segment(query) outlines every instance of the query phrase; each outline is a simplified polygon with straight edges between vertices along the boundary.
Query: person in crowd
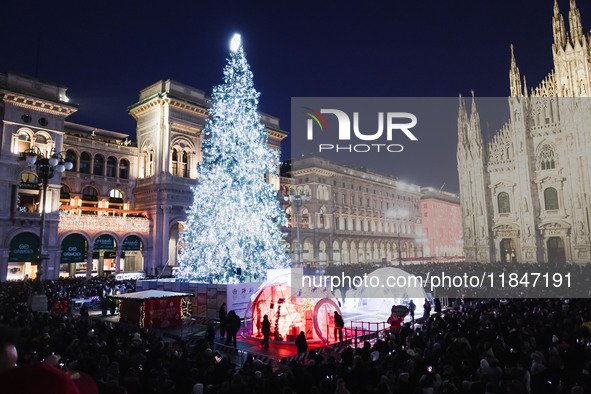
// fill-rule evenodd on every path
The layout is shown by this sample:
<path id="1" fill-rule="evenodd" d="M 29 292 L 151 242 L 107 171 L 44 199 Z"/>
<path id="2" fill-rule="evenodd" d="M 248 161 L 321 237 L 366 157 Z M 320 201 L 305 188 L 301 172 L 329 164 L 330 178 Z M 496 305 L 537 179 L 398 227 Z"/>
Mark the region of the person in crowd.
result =
<path id="1" fill-rule="evenodd" d="M 394 305 L 391 310 L 391 314 L 388 319 L 387 322 L 390 326 L 391 329 L 397 328 L 401 327 L 402 321 L 403 323 L 403 318 L 398 317 L 397 313 L 395 311 Z"/>
<path id="2" fill-rule="evenodd" d="M 306 337 L 304 331 L 301 331 L 297 337 L 295 342 L 297 351 L 298 354 L 306 352 L 308 347 Z"/>
<path id="3" fill-rule="evenodd" d="M 232 310 L 227 313 L 226 319 L 226 324 L 227 338 L 225 344 L 227 345 L 231 345 L 235 347 L 237 346 L 237 334 L 240 328 L 241 324 L 240 318 L 236 313 Z"/>
<path id="4" fill-rule="evenodd" d="M 268 315 L 264 315 L 263 320 L 261 326 L 261 331 L 263 335 L 263 338 L 260 343 L 262 347 L 269 348 L 269 340 L 271 329 L 271 324 L 269 320 Z"/>
<path id="5" fill-rule="evenodd" d="M 215 331 L 213 323 L 209 323 L 206 330 L 204 338 L 207 343 L 208 343 L 210 348 L 213 349 L 214 345 L 215 335 Z"/>
<path id="6" fill-rule="evenodd" d="M 411 319 L 411 321 L 415 322 L 414 321 L 415 312 L 416 308 L 416 303 L 415 305 L 412 299 L 409 302 L 409 303 L 408 307 Z"/>
<path id="7" fill-rule="evenodd" d="M 435 313 L 440 314 L 442 310 L 442 308 L 441 301 L 439 297 L 436 297 L 434 301 L 434 309 Z"/>
<path id="8" fill-rule="evenodd" d="M 335 341 L 337 341 L 337 334 L 339 339 L 338 339 L 341 343 L 343 340 L 343 333 L 344 321 L 341 315 L 336 311 L 334 311 L 334 333 Z"/>
<path id="9" fill-rule="evenodd" d="M 16 366 L 18 358 L 18 354 L 17 349 L 14 344 L 8 341 L 2 341 L 0 344 L 0 373 Z"/>
<path id="10" fill-rule="evenodd" d="M 2 392 L 9 393 L 17 393 L 32 394 L 36 393 L 51 394 L 81 394 L 78 388 L 72 378 L 69 374 L 47 363 L 40 363 L 36 363 L 21 365 L 13 368 L 0 374 L 0 383 Z"/>
<path id="11" fill-rule="evenodd" d="M 335 394 L 350 394 L 351 392 L 347 389 L 345 380 L 341 378 L 337 380 L 337 386 L 335 392 Z"/>
<path id="12" fill-rule="evenodd" d="M 225 338 L 226 334 L 226 319 L 227 317 L 226 304 L 227 303 L 223 302 L 219 310 L 220 333 L 220 338 Z"/>
<path id="13" fill-rule="evenodd" d="M 93 393 L 79 385 L 85 375 L 103 393 L 189 393 L 196 388 L 205 393 L 253 392 L 260 393 L 359 393 L 492 393 L 496 394 L 581 393 L 591 392 L 591 304 L 585 298 L 538 298 L 472 299 L 466 296 L 462 302 L 424 319 L 419 330 L 403 329 L 371 341 L 358 348 L 352 345 L 341 349 L 327 347 L 308 351 L 305 362 L 298 360 L 294 354 L 279 365 L 274 362 L 247 357 L 243 365 L 234 365 L 235 353 L 215 353 L 204 338 L 188 337 L 175 340 L 164 338 L 159 330 L 134 329 L 99 319 L 86 319 L 76 315 L 32 312 L 26 305 L 27 298 L 33 291 L 33 282 L 0 282 L 0 328 L 16 332 L 12 343 L 18 352 L 18 366 L 14 367 L 15 354 L 8 356 L 0 354 L 6 369 L 0 372 L 0 393 L 21 393 L 32 382 L 42 383 L 35 393 L 70 392 L 61 383 L 69 384 L 64 370 L 77 371 L 69 374 L 81 393 Z M 109 277 L 86 279 L 61 279 L 43 282 L 50 303 L 61 298 L 91 298 L 99 295 L 105 284 L 115 287 L 118 283 Z M 456 269 L 453 265 L 408 265 L 409 270 L 426 273 L 443 267 L 449 274 L 483 267 L 474 263 L 467 263 Z M 573 265 L 566 267 L 583 280 L 591 271 L 591 267 Z M 6 344 L 7 336 L 1 331 L 0 342 Z M 125 283 L 132 292 L 134 283 Z M 361 272 L 363 266 L 352 266 Z M 11 347 L 5 354 L 15 352 Z M 10 381 L 19 384 L 15 389 Z"/>
<path id="14" fill-rule="evenodd" d="M 424 310 L 423 318 L 427 318 L 430 316 L 431 312 L 431 304 L 427 298 L 425 298 L 425 301 L 423 306 Z"/>
<path id="15" fill-rule="evenodd" d="M 89 315 L 88 307 L 86 303 L 83 303 L 83 304 L 80 309 L 80 315 L 83 317 L 88 317 Z"/>

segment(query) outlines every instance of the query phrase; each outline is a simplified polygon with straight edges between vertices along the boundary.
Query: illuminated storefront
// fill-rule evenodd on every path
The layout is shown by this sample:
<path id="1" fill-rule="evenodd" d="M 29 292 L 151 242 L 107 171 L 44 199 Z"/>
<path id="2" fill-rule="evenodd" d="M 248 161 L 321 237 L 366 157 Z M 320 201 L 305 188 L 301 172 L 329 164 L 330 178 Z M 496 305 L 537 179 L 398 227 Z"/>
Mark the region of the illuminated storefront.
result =
<path id="1" fill-rule="evenodd" d="M 21 280 L 29 278 L 32 279 L 36 278 L 39 241 L 39 237 L 35 234 L 28 232 L 24 232 L 16 235 L 12 240 L 10 244 L 7 274 L 7 280 Z"/>
<path id="2" fill-rule="evenodd" d="M 44 278 L 99 275 L 107 273 L 156 273 L 167 267 L 170 274 L 177 263 L 178 237 L 192 201 L 192 186 L 197 185 L 198 165 L 202 158 L 201 147 L 202 133 L 208 114 L 209 99 L 203 91 L 171 80 L 159 81 L 140 92 L 138 102 L 130 107 L 129 112 L 137 122 L 138 141 L 130 140 L 131 130 L 120 132 L 69 122 L 67 118 L 78 110 L 78 105 L 68 100 L 65 86 L 21 74 L 0 72 L 0 118 L 4 123 L 4 137 L 0 144 L 3 170 L 0 176 L 0 263 L 0 281 L 35 277 L 39 244 L 28 243 L 33 252 L 28 254 L 12 245 L 14 237 L 24 232 L 39 236 L 41 225 L 40 213 L 45 210 L 47 217 L 44 233 Z M 49 179 L 44 210 L 40 203 L 43 194 L 37 177 L 22 154 L 32 150 L 46 156 L 61 152 L 73 167 Z M 268 127 L 270 147 L 279 150 L 281 140 L 288 135 L 279 128 L 279 119 L 262 113 L 262 122 Z M 166 111 L 159 103 L 163 96 L 168 96 Z M 278 190 L 279 182 L 275 176 L 268 179 Z M 111 237 L 112 242 L 98 240 L 102 235 Z"/>

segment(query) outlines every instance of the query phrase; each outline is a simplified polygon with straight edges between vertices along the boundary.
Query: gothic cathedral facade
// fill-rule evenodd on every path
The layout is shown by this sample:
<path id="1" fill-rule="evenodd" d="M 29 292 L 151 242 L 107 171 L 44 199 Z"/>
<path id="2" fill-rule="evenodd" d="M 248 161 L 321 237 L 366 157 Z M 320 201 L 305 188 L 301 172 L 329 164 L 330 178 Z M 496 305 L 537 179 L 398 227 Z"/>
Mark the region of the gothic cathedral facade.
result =
<path id="1" fill-rule="evenodd" d="M 563 263 L 570 261 L 577 263 L 591 263 L 591 97 L 591 35 L 583 33 L 580 14 L 574 0 L 570 0 L 569 33 L 556 1 L 554 5 L 553 28 L 554 43 L 552 47 L 554 68 L 538 86 L 528 91 L 525 78 L 521 78 L 511 45 L 510 89 L 511 93 L 508 99 L 510 118 L 489 141 L 483 141 L 479 115 L 473 97 L 470 112 L 466 108 L 465 100 L 460 98 L 457 153 L 464 235 L 464 248 L 467 261 L 486 262 Z"/>

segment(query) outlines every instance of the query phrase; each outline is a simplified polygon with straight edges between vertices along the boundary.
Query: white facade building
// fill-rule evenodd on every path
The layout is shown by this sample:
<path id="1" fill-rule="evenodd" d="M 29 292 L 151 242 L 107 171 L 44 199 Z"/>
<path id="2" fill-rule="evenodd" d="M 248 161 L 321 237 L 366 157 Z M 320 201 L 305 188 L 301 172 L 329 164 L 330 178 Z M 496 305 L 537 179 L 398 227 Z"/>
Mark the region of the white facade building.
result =
<path id="1" fill-rule="evenodd" d="M 482 139 L 479 116 L 474 100 L 469 116 L 463 99 L 460 99 L 457 154 L 464 236 L 464 247 L 467 261 L 540 262 L 563 263 L 570 260 L 579 263 L 591 262 L 591 157 L 591 108 L 589 96 L 591 84 L 591 47 L 590 36 L 583 33 L 580 16 L 574 0 L 570 0 L 569 33 L 565 28 L 565 24 L 557 3 L 554 7 L 553 28 L 554 43 L 552 47 L 554 68 L 538 86 L 530 90 L 522 79 L 511 46 L 510 89 L 509 106 L 511 115 L 506 124 L 487 143 Z"/>
<path id="2" fill-rule="evenodd" d="M 350 167 L 338 164 L 319 157 L 310 156 L 291 161 L 292 167 L 287 170 L 291 176 L 288 183 L 282 184 L 284 194 L 290 192 L 295 195 L 310 195 L 310 200 L 304 201 L 299 210 L 300 241 L 301 245 L 299 260 L 304 265 L 395 263 L 400 259 L 412 259 L 422 257 L 418 240 L 422 235 L 420 200 L 422 194 L 419 186 L 403 182 L 393 176 L 376 173 L 368 169 Z M 292 261 L 297 264 L 297 214 L 295 206 L 285 206 L 289 220 L 288 239 Z"/>

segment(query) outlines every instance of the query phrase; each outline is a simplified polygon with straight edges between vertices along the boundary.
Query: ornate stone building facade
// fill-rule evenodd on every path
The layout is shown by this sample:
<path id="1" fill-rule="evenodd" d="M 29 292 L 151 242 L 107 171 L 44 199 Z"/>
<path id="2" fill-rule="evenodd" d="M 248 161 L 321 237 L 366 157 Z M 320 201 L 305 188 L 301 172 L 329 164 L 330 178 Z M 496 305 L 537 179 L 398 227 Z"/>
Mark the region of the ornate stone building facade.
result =
<path id="1" fill-rule="evenodd" d="M 150 254 L 150 258 L 158 267 L 175 266 L 178 249 L 178 237 L 185 219 L 185 210 L 193 204 L 193 195 L 191 187 L 196 185 L 198 176 L 197 167 L 202 158 L 201 143 L 204 136 L 202 132 L 208 115 L 208 98 L 203 91 L 171 80 L 158 82 L 142 90 L 137 103 L 129 107 L 128 111 L 137 121 L 136 135 L 139 152 L 139 171 L 134 192 L 137 209 L 147 211 L 151 221 L 151 233 L 154 240 Z M 270 148 L 280 150 L 280 142 L 288 133 L 279 129 L 279 119 L 262 113 L 262 122 L 266 125 L 269 136 L 268 144 Z M 279 177 L 273 177 L 269 181 L 279 190 Z"/>
<path id="2" fill-rule="evenodd" d="M 591 81 L 591 57 L 590 36 L 583 33 L 580 14 L 574 0 L 570 0 L 569 33 L 556 1 L 554 7 L 552 48 L 554 68 L 538 86 L 530 90 L 522 79 L 511 46 L 510 89 L 511 94 L 509 98 L 510 120 L 486 143 L 482 139 L 479 115 L 473 100 L 469 116 L 464 100 L 460 99 L 457 154 L 466 259 L 470 261 L 545 262 L 562 263 L 566 261 L 586 263 L 591 261 L 590 211 L 591 195 L 591 108 L 589 96 Z"/>
<path id="3" fill-rule="evenodd" d="M 302 264 L 344 264 L 396 262 L 399 258 L 408 259 L 420 257 L 420 248 L 416 239 L 421 235 L 420 186 L 405 183 L 391 176 L 376 173 L 366 169 L 349 167 L 331 162 L 319 157 L 311 156 L 292 161 L 291 178 L 283 188 L 283 193 L 287 193 L 291 187 L 291 194 L 310 195 L 310 200 L 303 203 L 299 210 L 301 251 L 300 260 Z M 297 265 L 297 240 L 295 228 L 297 224 L 297 215 L 293 206 L 286 206 L 289 222 L 288 241 L 292 258 Z"/>
<path id="4" fill-rule="evenodd" d="M 0 145 L 0 181 L 5 187 L 0 188 L 0 280 L 35 277 L 40 231 L 41 192 L 34 168 L 28 167 L 21 154 L 28 149 L 37 149 L 46 156 L 59 151 L 74 163 L 73 168 L 50 179 L 47 194 L 46 212 L 44 277 L 50 279 L 60 276 L 89 275 L 135 271 L 154 273 L 176 264 L 178 234 L 185 219 L 185 211 L 192 203 L 191 187 L 197 184 L 197 167 L 201 159 L 201 133 L 207 117 L 208 99 L 203 91 L 171 80 L 158 82 L 141 91 L 138 102 L 127 109 L 137 121 L 137 143 L 126 134 L 68 122 L 66 117 L 78 110 L 78 106 L 69 102 L 64 86 L 15 73 L 0 74 L 0 117 L 2 121 Z M 279 120 L 263 113 L 261 118 L 269 133 L 269 147 L 280 150 L 280 142 L 288 134 L 279 128 Z M 270 178 L 270 182 L 279 190 L 279 178 Z"/>

